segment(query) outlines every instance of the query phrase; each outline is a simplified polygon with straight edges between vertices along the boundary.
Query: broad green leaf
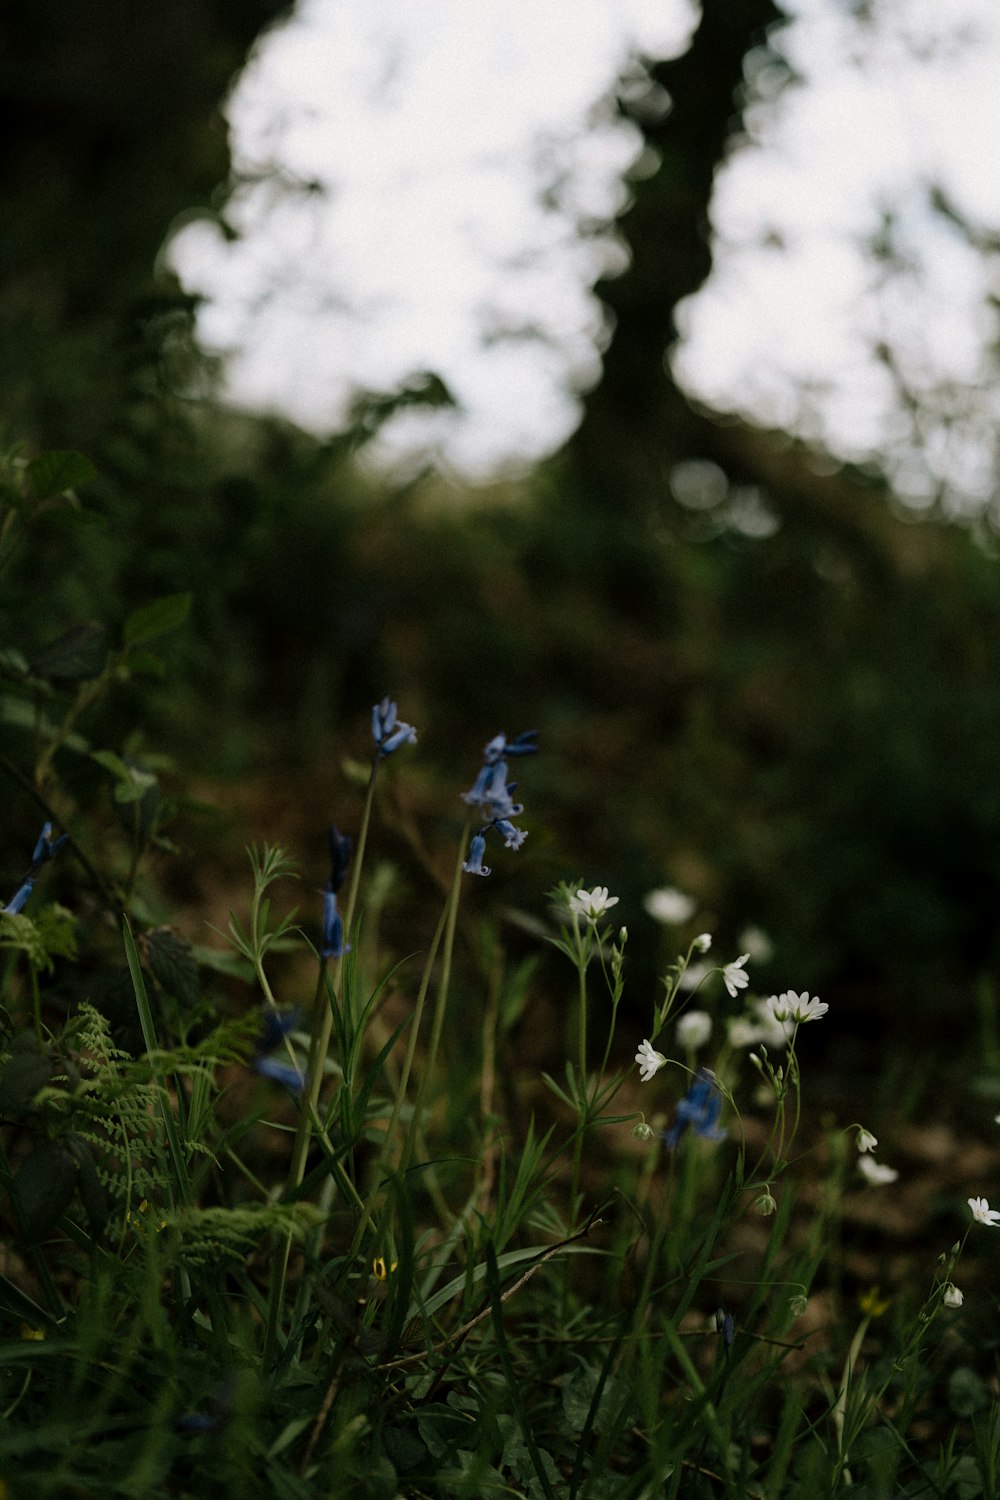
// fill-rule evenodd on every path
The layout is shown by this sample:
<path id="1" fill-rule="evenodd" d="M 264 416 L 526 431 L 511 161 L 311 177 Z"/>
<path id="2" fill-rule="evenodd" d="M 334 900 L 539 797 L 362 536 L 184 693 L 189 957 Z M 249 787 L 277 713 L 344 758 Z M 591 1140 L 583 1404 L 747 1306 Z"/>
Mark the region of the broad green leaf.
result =
<path id="1" fill-rule="evenodd" d="M 97 471 L 89 459 L 74 451 L 53 451 L 40 454 L 28 464 L 26 473 L 34 496 L 39 500 L 45 500 L 95 478 Z"/>
<path id="2" fill-rule="evenodd" d="M 191 603 L 191 593 L 182 593 L 163 597 L 133 612 L 125 622 L 123 637 L 125 645 L 130 648 L 134 645 L 154 639 L 180 626 L 187 618 Z"/>

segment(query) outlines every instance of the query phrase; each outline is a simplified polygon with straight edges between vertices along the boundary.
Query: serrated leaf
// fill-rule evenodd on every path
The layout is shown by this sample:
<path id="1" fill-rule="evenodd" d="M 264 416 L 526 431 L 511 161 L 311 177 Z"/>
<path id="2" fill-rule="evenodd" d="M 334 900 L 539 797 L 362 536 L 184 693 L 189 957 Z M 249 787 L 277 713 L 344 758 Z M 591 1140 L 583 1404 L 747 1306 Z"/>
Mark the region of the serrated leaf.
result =
<path id="1" fill-rule="evenodd" d="M 76 1170 L 73 1162 L 58 1142 L 45 1142 L 29 1154 L 20 1165 L 13 1181 L 20 1216 L 22 1241 L 27 1244 L 37 1243 L 49 1233 L 68 1206 L 76 1186 Z"/>
<path id="2" fill-rule="evenodd" d="M 42 908 L 34 919 L 36 929 L 48 959 L 59 956 L 74 961 L 77 956 L 77 922 L 74 914 L 58 903 L 53 903 Z"/>
<path id="3" fill-rule="evenodd" d="M 163 597 L 135 611 L 125 622 L 123 637 L 127 647 L 154 639 L 183 624 L 189 613 L 191 602 L 191 593 L 183 593 Z"/>
<path id="4" fill-rule="evenodd" d="M 6 1116 L 24 1113 L 40 1090 L 48 1083 L 52 1069 L 49 1059 L 36 1050 L 19 1050 L 14 1052 L 0 1070 L 0 1115 Z"/>
<path id="5" fill-rule="evenodd" d="M 28 464 L 26 474 L 36 500 L 44 500 L 65 492 L 76 486 L 90 481 L 96 477 L 97 472 L 91 461 L 77 451 L 51 451 L 40 454 Z"/>
<path id="6" fill-rule="evenodd" d="M 98 677 L 107 665 L 108 649 L 108 631 L 99 622 L 89 622 L 71 628 L 39 652 L 30 662 L 30 668 L 36 676 L 72 681 L 81 681 Z"/>
<path id="7" fill-rule="evenodd" d="M 23 913 L 11 913 L 0 911 L 0 948 L 11 948 L 25 953 L 31 966 L 37 969 L 46 967 L 49 961 L 41 934 L 35 922 Z"/>

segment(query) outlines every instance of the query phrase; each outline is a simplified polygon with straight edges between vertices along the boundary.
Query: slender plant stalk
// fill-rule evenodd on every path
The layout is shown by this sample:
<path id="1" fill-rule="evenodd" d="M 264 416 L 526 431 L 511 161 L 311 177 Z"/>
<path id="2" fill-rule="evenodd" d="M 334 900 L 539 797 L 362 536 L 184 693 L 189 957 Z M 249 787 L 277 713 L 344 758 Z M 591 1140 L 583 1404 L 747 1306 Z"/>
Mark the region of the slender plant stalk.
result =
<path id="1" fill-rule="evenodd" d="M 584 1141 L 590 1113 L 590 1102 L 587 1095 L 587 967 L 584 955 L 581 949 L 578 965 L 578 1093 L 580 1113 L 579 1125 L 575 1136 L 571 1178 L 570 1211 L 571 1220 L 576 1215 Z"/>
<path id="2" fill-rule="evenodd" d="M 466 846 L 472 821 L 468 819 L 460 837 L 451 886 L 445 909 L 445 924 L 442 960 L 427 1058 L 423 1069 L 400 1161 L 400 1172 L 404 1174 L 410 1164 L 416 1138 L 426 1101 L 427 1093 L 436 1063 L 448 997 Z"/>
<path id="3" fill-rule="evenodd" d="M 318 1117 L 318 1104 L 333 1024 L 333 1005 L 342 977 L 343 955 L 335 959 L 329 983 L 333 995 L 327 997 L 327 959 L 321 956 L 312 1015 L 312 1030 L 304 1098 L 285 1186 L 286 1195 L 297 1190 L 303 1182 L 314 1122 Z M 376 780 L 380 761 L 376 757 L 370 774 L 343 920 L 344 933 L 351 934 L 373 804 Z M 276 1349 L 281 1308 L 283 1303 L 292 1236 L 290 1230 L 277 1252 L 271 1288 L 265 1346 L 265 1359 L 272 1358 Z"/>

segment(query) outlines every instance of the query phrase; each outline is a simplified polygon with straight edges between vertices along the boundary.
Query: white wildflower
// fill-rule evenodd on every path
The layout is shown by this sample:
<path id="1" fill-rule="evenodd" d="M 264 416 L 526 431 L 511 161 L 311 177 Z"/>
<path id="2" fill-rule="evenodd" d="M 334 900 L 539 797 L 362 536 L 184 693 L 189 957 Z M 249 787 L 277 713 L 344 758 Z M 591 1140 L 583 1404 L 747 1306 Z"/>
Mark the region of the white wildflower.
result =
<path id="1" fill-rule="evenodd" d="M 856 1141 L 858 1152 L 862 1154 L 874 1152 L 878 1144 L 877 1138 L 870 1132 L 863 1128 L 859 1128 L 858 1131 Z"/>
<path id="2" fill-rule="evenodd" d="M 708 952 L 711 946 L 712 941 L 711 934 L 707 932 L 703 932 L 694 939 L 692 945 L 692 949 L 703 954 Z"/>
<path id="3" fill-rule="evenodd" d="M 738 936 L 738 943 L 741 948 L 747 950 L 752 961 L 764 963 L 771 958 L 774 946 L 769 936 L 759 927 L 755 925 L 751 925 L 744 928 Z"/>
<path id="4" fill-rule="evenodd" d="M 896 1181 L 899 1175 L 897 1170 L 875 1161 L 874 1157 L 869 1154 L 859 1156 L 858 1165 L 859 1169 L 868 1183 L 877 1186 L 886 1185 Z"/>
<path id="5" fill-rule="evenodd" d="M 708 1013 L 700 1010 L 691 1010 L 679 1017 L 676 1027 L 676 1037 L 679 1045 L 693 1050 L 702 1046 L 709 1040 L 712 1030 L 712 1018 Z"/>
<path id="6" fill-rule="evenodd" d="M 736 960 L 725 966 L 722 971 L 723 981 L 731 997 L 736 997 L 738 990 L 746 987 L 749 983 L 749 977 L 743 968 L 749 957 L 749 953 L 745 953 Z"/>
<path id="7" fill-rule="evenodd" d="M 571 914 L 583 917 L 593 925 L 607 911 L 618 902 L 619 898 L 610 896 L 607 887 L 596 887 L 589 891 L 580 888 L 570 900 L 569 907 Z"/>
<path id="8" fill-rule="evenodd" d="M 735 1048 L 753 1047 L 764 1039 L 764 1028 L 759 1024 L 746 1017 L 736 1017 L 729 1020 L 727 1024 L 728 1040 L 730 1045 Z"/>
<path id="9" fill-rule="evenodd" d="M 635 1060 L 640 1066 L 640 1076 L 642 1083 L 650 1080 L 660 1068 L 666 1064 L 668 1059 L 654 1049 L 648 1039 L 644 1039 L 635 1056 Z"/>
<path id="10" fill-rule="evenodd" d="M 961 1290 L 952 1283 L 948 1283 L 945 1289 L 943 1297 L 943 1304 L 950 1308 L 957 1308 L 961 1307 L 964 1301 L 964 1296 Z"/>
<path id="11" fill-rule="evenodd" d="M 811 998 L 806 991 L 799 994 L 789 990 L 776 997 L 770 997 L 766 1003 L 774 1019 L 780 1022 L 789 1021 L 800 1024 L 820 1019 L 827 1013 L 829 1006 L 815 997 Z"/>
<path id="12" fill-rule="evenodd" d="M 677 925 L 684 923 L 693 915 L 697 908 L 697 904 L 694 899 L 674 887 L 663 887 L 649 892 L 644 900 L 644 907 L 648 914 L 656 920 L 664 924 Z"/>
<path id="13" fill-rule="evenodd" d="M 996 1227 L 1000 1219 L 1000 1211 L 991 1209 L 988 1201 L 985 1197 L 968 1198 L 968 1203 L 975 1221 L 987 1227 Z"/>

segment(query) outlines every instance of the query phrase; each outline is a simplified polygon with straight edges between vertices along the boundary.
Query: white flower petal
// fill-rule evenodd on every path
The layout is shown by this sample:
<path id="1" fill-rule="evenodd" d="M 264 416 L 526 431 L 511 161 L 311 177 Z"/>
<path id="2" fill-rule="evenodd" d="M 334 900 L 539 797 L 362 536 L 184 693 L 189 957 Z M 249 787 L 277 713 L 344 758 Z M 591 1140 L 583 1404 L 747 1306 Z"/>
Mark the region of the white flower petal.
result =
<path id="1" fill-rule="evenodd" d="M 889 1184 L 896 1181 L 899 1176 L 898 1171 L 886 1165 L 876 1162 L 872 1155 L 863 1155 L 859 1157 L 858 1166 L 862 1174 L 871 1185 L 880 1186 Z"/>
<path id="2" fill-rule="evenodd" d="M 648 1082 L 662 1066 L 666 1064 L 667 1059 L 653 1048 L 648 1039 L 644 1039 L 640 1045 L 635 1056 L 635 1061 L 640 1067 L 640 1078 L 642 1082 Z"/>

